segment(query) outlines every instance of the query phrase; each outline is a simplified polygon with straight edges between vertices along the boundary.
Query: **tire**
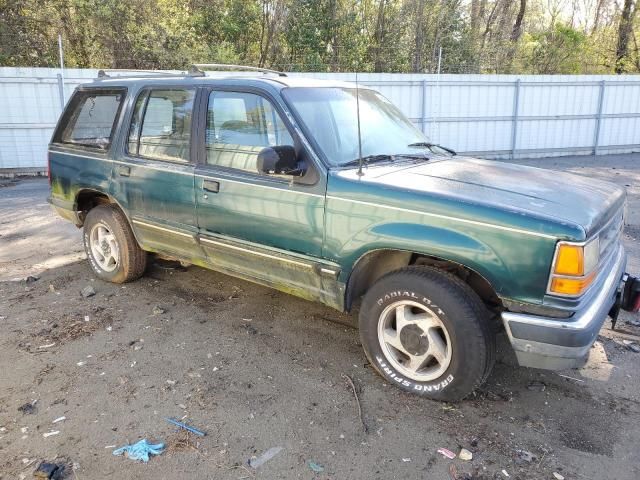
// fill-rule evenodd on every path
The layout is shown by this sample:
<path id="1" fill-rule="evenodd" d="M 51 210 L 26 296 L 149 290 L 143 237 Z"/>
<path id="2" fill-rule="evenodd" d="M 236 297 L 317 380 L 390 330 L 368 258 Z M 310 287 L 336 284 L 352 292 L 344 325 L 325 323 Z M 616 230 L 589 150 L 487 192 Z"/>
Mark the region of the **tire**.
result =
<path id="1" fill-rule="evenodd" d="M 367 358 L 381 376 L 391 383 L 406 391 L 440 401 L 460 401 L 484 383 L 492 370 L 495 359 L 495 336 L 491 331 L 487 309 L 474 291 L 458 277 L 438 269 L 427 267 L 409 267 L 384 275 L 367 292 L 362 303 L 359 316 L 360 336 Z"/>
<path id="2" fill-rule="evenodd" d="M 139 246 L 124 214 L 116 207 L 112 205 L 99 205 L 88 212 L 84 223 L 83 242 L 89 263 L 96 274 L 100 279 L 114 283 L 125 283 L 138 279 L 144 273 L 147 263 L 147 254 Z"/>

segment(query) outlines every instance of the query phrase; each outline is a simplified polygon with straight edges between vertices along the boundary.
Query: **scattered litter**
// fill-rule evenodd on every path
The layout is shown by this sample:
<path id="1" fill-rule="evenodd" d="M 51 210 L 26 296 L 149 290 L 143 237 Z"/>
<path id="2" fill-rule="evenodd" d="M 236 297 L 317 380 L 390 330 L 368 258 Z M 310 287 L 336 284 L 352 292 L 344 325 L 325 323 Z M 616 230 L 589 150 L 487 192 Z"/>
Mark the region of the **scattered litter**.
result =
<path id="1" fill-rule="evenodd" d="M 90 317 L 87 315 L 84 316 L 84 321 L 87 322 L 91 321 L 90 320 Z"/>
<path id="2" fill-rule="evenodd" d="M 154 315 L 158 315 L 163 314 L 167 311 L 166 310 L 158 306 L 154 306 L 153 310 L 152 311 Z"/>
<path id="3" fill-rule="evenodd" d="M 36 411 L 36 402 L 34 401 L 32 402 L 28 402 L 18 407 L 18 411 L 22 412 L 24 414 L 34 414 Z"/>
<path id="4" fill-rule="evenodd" d="M 411 458 L 402 458 L 402 462 L 408 463 L 411 462 Z"/>
<path id="5" fill-rule="evenodd" d="M 628 349 L 636 353 L 640 353 L 640 345 L 633 343 L 629 345 L 628 344 Z"/>
<path id="6" fill-rule="evenodd" d="M 43 437 L 46 438 L 52 436 L 58 435 L 61 432 L 57 431 L 51 431 L 49 432 L 43 433 Z"/>
<path id="7" fill-rule="evenodd" d="M 183 423 L 171 418 L 165 418 L 166 421 L 174 425 L 200 436 L 206 436 L 206 433 Z"/>
<path id="8" fill-rule="evenodd" d="M 279 447 L 272 447 L 265 451 L 262 455 L 258 457 L 254 456 L 249 459 L 248 463 L 250 467 L 256 469 L 273 458 L 283 450 L 283 447 L 277 446 Z"/>
<path id="9" fill-rule="evenodd" d="M 166 380 L 166 383 L 173 386 L 174 385 L 177 383 L 175 380 L 171 380 L 170 379 Z"/>
<path id="10" fill-rule="evenodd" d="M 630 319 L 631 320 L 627 320 L 626 323 L 633 326 L 640 327 L 640 320 Z"/>
<path id="11" fill-rule="evenodd" d="M 472 460 L 473 456 L 472 452 L 464 448 L 462 448 L 459 453 L 458 456 L 461 460 L 466 461 L 468 461 Z"/>
<path id="12" fill-rule="evenodd" d="M 106 331 L 111 332 L 112 330 L 112 326 L 110 325 L 106 327 Z"/>
<path id="13" fill-rule="evenodd" d="M 503 469 L 502 472 L 502 474 L 506 477 L 510 477 L 510 476 L 507 471 Z"/>
<path id="14" fill-rule="evenodd" d="M 59 417 L 52 421 L 53 424 L 64 421 L 66 420 L 66 416 L 62 416 L 60 417 Z"/>
<path id="15" fill-rule="evenodd" d="M 39 280 L 39 277 L 37 276 L 30 275 L 26 277 L 25 282 L 26 284 L 30 284 L 35 282 Z"/>
<path id="16" fill-rule="evenodd" d="M 36 347 L 39 349 L 46 349 L 54 346 L 57 344 L 54 342 L 52 343 L 43 345 Z"/>
<path id="17" fill-rule="evenodd" d="M 49 287 L 48 288 L 51 293 L 55 293 L 56 292 L 55 288 L 53 284 L 49 284 Z"/>
<path id="18" fill-rule="evenodd" d="M 107 446 L 103 447 L 106 449 L 114 449 L 118 446 L 116 445 L 109 445 Z"/>
<path id="19" fill-rule="evenodd" d="M 55 480 L 62 479 L 64 475 L 65 465 L 46 462 L 42 461 L 34 473 L 35 478 L 42 478 L 46 479 Z"/>
<path id="20" fill-rule="evenodd" d="M 83 361 L 80 361 L 75 364 L 78 366 L 83 366 L 87 363 Z"/>
<path id="21" fill-rule="evenodd" d="M 140 460 L 146 463 L 149 461 L 150 455 L 159 455 L 163 453 L 165 447 L 164 443 L 151 444 L 145 439 L 144 439 L 132 445 L 126 445 L 113 451 L 113 455 L 119 456 L 120 455 L 126 455 L 128 459 L 136 460 Z"/>
<path id="22" fill-rule="evenodd" d="M 564 480 L 565 477 L 557 472 L 553 472 L 553 475 L 556 480 Z"/>
<path id="23" fill-rule="evenodd" d="M 23 427 L 21 427 L 21 433 L 28 433 L 28 431 L 29 427 L 27 426 Z"/>
<path id="24" fill-rule="evenodd" d="M 323 466 L 312 461 L 309 461 L 308 464 L 309 468 L 314 472 L 316 473 L 320 473 L 324 471 L 324 467 Z"/>
<path id="25" fill-rule="evenodd" d="M 96 293 L 95 289 L 90 285 L 88 285 L 81 290 L 81 295 L 85 298 L 87 298 L 95 295 Z"/>
<path id="26" fill-rule="evenodd" d="M 561 377 L 578 382 L 584 383 L 584 380 L 576 378 L 567 375 L 561 374 L 557 374 Z"/>
<path id="27" fill-rule="evenodd" d="M 546 390 L 546 386 L 544 383 L 540 382 L 532 382 L 527 386 L 528 390 L 542 392 Z"/>
<path id="28" fill-rule="evenodd" d="M 449 450 L 445 448 L 440 448 L 436 451 L 449 459 L 453 459 L 456 458 L 456 454 Z"/>
<path id="29" fill-rule="evenodd" d="M 536 459 L 537 457 L 532 453 L 526 450 L 516 450 L 516 463 L 522 464 L 523 463 L 530 463 Z"/>

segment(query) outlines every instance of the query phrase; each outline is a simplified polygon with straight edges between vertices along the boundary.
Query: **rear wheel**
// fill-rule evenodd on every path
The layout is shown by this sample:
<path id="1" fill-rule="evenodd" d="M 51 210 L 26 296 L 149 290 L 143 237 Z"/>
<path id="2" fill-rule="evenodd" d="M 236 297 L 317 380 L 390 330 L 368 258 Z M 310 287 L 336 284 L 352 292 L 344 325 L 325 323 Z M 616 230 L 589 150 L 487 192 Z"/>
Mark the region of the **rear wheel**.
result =
<path id="1" fill-rule="evenodd" d="M 90 264 L 97 276 L 104 280 L 116 283 L 125 283 L 139 278 L 145 271 L 147 260 L 147 254 L 139 247 L 127 220 L 120 210 L 112 205 L 100 205 L 89 211 L 84 223 L 83 243 Z"/>
<path id="2" fill-rule="evenodd" d="M 427 267 L 409 267 L 386 275 L 376 282 L 364 297 L 359 317 L 360 335 L 365 352 L 370 362 L 383 377 L 404 390 L 438 400 L 457 401 L 468 395 L 485 381 L 493 367 L 495 352 L 495 338 L 490 329 L 487 309 L 474 291 L 460 279 L 446 272 Z"/>

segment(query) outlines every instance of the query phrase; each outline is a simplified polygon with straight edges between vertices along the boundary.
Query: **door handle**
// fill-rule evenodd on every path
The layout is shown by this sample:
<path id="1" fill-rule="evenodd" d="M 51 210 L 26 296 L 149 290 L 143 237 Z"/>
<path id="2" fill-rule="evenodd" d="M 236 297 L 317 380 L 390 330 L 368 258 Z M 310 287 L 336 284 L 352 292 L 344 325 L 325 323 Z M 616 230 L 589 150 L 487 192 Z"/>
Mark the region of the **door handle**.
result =
<path id="1" fill-rule="evenodd" d="M 117 171 L 120 176 L 122 176 L 126 177 L 130 176 L 131 171 L 130 167 L 126 166 L 119 166 Z"/>
<path id="2" fill-rule="evenodd" d="M 204 180 L 203 183 L 203 190 L 213 193 L 218 193 L 220 185 L 218 181 L 208 180 Z"/>

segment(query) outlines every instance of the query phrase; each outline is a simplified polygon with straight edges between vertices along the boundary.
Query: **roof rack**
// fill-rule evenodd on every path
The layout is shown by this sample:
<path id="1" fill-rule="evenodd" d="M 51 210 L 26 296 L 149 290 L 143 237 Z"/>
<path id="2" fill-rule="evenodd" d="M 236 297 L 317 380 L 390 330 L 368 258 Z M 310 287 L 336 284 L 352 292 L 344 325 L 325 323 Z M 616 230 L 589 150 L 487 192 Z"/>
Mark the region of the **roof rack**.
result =
<path id="1" fill-rule="evenodd" d="M 259 72 L 266 74 L 275 74 L 286 78 L 287 74 L 281 71 L 257 67 L 240 65 L 230 64 L 223 64 L 213 63 L 211 64 L 193 64 L 189 72 L 190 74 L 194 74 L 204 75 L 204 69 L 226 69 L 239 70 Z"/>
<path id="2" fill-rule="evenodd" d="M 180 73 L 164 70 L 147 70 L 125 69 L 102 69 L 98 71 L 98 78 L 110 78 L 109 73 L 126 72 L 137 72 L 132 75 L 126 75 L 127 78 L 145 78 L 153 76 L 174 77 L 197 76 L 204 76 L 204 72 L 191 70 L 188 72 Z"/>

